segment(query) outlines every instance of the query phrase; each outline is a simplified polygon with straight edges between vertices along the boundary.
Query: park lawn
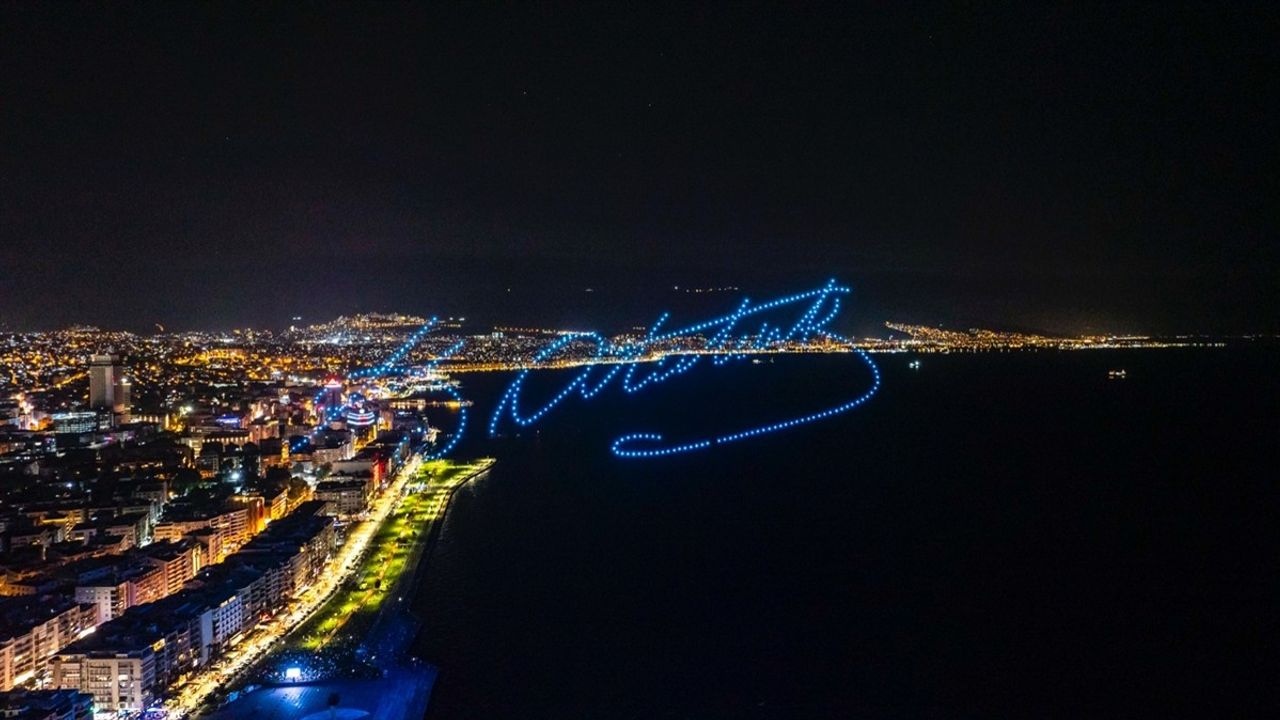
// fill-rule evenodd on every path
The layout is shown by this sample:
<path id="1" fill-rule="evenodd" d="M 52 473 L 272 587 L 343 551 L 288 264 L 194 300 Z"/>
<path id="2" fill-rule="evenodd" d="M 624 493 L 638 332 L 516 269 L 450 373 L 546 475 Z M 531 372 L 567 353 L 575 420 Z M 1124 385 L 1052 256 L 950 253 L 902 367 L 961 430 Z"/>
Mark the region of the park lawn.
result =
<path id="1" fill-rule="evenodd" d="M 423 540 L 443 505 L 443 497 L 459 480 L 484 466 L 479 462 L 459 462 L 441 459 L 424 462 L 417 473 L 424 488 L 406 496 L 374 535 L 357 571 L 311 618 L 288 637 L 287 646 L 301 649 L 318 650 L 343 637 L 360 637 L 371 624 L 379 609 L 397 583 L 406 566 L 413 542 Z"/>

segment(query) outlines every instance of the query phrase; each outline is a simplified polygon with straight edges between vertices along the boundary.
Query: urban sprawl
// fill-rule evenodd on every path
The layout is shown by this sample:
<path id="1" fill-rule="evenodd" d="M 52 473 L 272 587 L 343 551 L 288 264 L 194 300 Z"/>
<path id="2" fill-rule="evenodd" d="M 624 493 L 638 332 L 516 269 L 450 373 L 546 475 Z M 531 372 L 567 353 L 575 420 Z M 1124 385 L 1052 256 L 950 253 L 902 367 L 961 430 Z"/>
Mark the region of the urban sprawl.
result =
<path id="1" fill-rule="evenodd" d="M 442 391 L 465 372 L 572 366 L 599 360 L 596 341 L 571 339 L 550 358 L 535 362 L 539 352 L 573 332 L 534 328 L 469 329 L 462 318 L 438 322 L 423 334 L 424 317 L 371 313 L 280 332 L 245 330 L 144 335 L 79 327 L 54 332 L 0 334 L 0 715 L 23 720 L 190 714 L 227 678 L 252 663 L 313 614 L 354 568 L 374 533 L 413 486 L 422 452 L 435 446 L 461 401 Z M 887 323 L 885 339 L 774 341 L 750 345 L 753 353 L 832 352 L 931 352 L 1169 346 L 1192 341 L 1110 336 L 1067 338 L 977 330 L 960 331 Z M 665 338 L 628 361 L 720 351 L 704 336 Z M 644 339 L 644 327 L 610 338 L 619 345 Z"/>

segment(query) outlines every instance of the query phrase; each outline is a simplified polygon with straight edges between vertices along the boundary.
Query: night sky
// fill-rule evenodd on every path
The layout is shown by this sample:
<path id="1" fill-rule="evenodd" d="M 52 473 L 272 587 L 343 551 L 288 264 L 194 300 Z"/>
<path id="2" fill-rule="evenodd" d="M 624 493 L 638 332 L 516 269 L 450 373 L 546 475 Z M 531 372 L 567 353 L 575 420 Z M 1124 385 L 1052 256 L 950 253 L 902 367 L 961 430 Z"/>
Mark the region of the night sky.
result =
<path id="1" fill-rule="evenodd" d="M 856 287 L 849 329 L 873 329 L 884 320 L 1059 331 L 1214 332 L 1280 331 L 1280 167 L 1276 129 L 1280 68 L 1274 10 L 1237 4 L 881 4 L 674 5 L 256 6 L 4 4 L 0 18 L 0 328 L 52 328 L 77 321 L 130 329 L 282 326 L 367 309 L 467 315 L 488 321 L 593 324 L 642 321 L 678 301 L 672 287 L 735 285 L 757 297 L 838 277 Z"/>

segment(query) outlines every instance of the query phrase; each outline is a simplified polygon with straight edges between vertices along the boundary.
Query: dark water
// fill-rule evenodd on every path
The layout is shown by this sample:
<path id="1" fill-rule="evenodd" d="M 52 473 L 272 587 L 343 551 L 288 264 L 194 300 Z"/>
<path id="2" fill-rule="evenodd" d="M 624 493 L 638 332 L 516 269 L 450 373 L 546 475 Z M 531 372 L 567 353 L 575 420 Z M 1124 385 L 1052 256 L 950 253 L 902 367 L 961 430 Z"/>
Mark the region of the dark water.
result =
<path id="1" fill-rule="evenodd" d="M 418 651 L 441 669 L 428 718 L 1106 717 L 1268 714 L 1278 709 L 1266 693 L 1276 676 L 1263 668 L 1275 644 L 1280 603 L 1268 589 L 1280 558 L 1274 530 L 1280 409 L 1276 353 L 1260 349 L 924 356 L 921 370 L 908 370 L 906 356 L 877 356 L 885 375 L 884 391 L 863 409 L 827 422 L 727 448 L 664 460 L 622 461 L 607 455 L 608 440 L 623 431 L 737 428 L 854 395 L 866 384 L 866 373 L 848 357 L 794 358 L 772 364 L 700 369 L 650 394 L 618 401 L 605 398 L 549 415 L 541 430 L 486 448 L 501 459 L 489 478 L 457 496 L 417 600 L 427 624 Z M 466 378 L 481 417 L 500 377 Z M 1113 366 L 1129 370 L 1125 382 L 1105 379 Z"/>

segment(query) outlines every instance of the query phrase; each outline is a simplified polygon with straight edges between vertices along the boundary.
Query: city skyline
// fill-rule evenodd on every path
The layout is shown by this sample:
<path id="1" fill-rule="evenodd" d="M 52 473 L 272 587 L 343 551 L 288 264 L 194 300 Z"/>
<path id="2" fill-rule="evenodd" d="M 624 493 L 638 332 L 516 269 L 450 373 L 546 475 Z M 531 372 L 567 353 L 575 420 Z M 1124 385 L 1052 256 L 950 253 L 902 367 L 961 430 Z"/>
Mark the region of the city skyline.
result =
<path id="1" fill-rule="evenodd" d="M 1275 8 L 1261 3 L 673 2 L 24 2 L 0 3 L 0 717 L 34 720 L 397 720 L 621 718 L 1266 717 L 1274 679 L 1265 670 L 1276 606 L 1265 579 L 1274 573 L 1280 334 L 1280 43 Z"/>
<path id="2" fill-rule="evenodd" d="M 957 332 L 973 331 L 1023 334 L 1057 338 L 1119 337 L 1171 338 L 1176 337 L 1237 338 L 1280 338 L 1280 332 L 1250 330 L 1194 329 L 1133 321 L 1098 322 L 1094 321 L 1066 321 L 1048 328 L 1016 322 L 958 317 L 954 314 L 940 313 L 946 320 L 916 316 L 909 322 L 904 322 L 904 313 L 889 313 L 888 319 L 867 316 L 866 312 L 852 312 L 853 319 L 843 323 L 857 337 L 876 338 L 891 334 L 893 325 L 905 325 Z M 74 322 L 60 323 L 47 319 L 21 325 L 9 325 L 0 320 L 0 335 L 36 335 L 79 330 L 108 333 L 118 332 L 141 336 L 156 336 L 190 334 L 249 333 L 284 334 L 307 327 L 319 327 L 353 318 L 385 316 L 422 317 L 386 307 L 377 309 L 348 308 L 329 315 L 313 312 L 307 315 L 285 315 L 256 324 L 220 324 L 201 319 L 170 321 L 168 325 L 139 318 L 116 324 L 99 324 L 84 318 Z M 584 319 L 557 323 L 544 321 L 546 316 L 531 312 L 526 308 L 510 315 L 490 313 L 468 319 L 465 313 L 444 318 L 450 327 L 467 327 L 472 330 L 535 329 L 548 332 L 561 332 L 591 328 L 612 332 L 631 327 L 643 327 L 653 320 L 653 314 L 633 309 L 627 314 L 607 311 L 597 314 L 581 309 L 569 313 L 553 311 L 546 315 Z M 608 292 L 584 287 L 580 292 L 589 297 L 598 292 L 607 299 Z M 750 294 L 733 285 L 734 294 L 727 297 L 750 298 Z M 704 309 L 715 306 L 705 304 L 686 307 Z M 708 291 L 726 296 L 725 290 Z M 638 301 L 632 300 L 627 303 L 637 307 Z M 676 285 L 677 292 L 687 292 Z"/>

